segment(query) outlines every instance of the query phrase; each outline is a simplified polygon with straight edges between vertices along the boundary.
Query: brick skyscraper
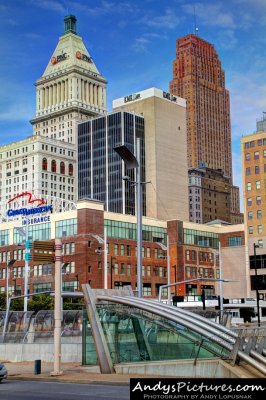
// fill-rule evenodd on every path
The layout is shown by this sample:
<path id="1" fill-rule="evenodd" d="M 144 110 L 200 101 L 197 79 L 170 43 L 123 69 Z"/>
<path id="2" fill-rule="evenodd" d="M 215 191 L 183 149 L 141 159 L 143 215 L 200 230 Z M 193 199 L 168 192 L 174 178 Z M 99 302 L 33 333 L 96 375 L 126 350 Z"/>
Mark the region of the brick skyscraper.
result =
<path id="1" fill-rule="evenodd" d="M 213 45 L 193 34 L 190 34 L 176 41 L 176 59 L 173 63 L 173 79 L 170 83 L 170 92 L 187 100 L 187 118 L 188 152 L 188 161 L 189 167 L 198 167 L 201 163 L 205 163 L 209 168 L 218 169 L 222 169 L 225 175 L 232 181 L 232 164 L 229 91 L 225 89 L 225 76 L 217 53 Z"/>
<path id="2" fill-rule="evenodd" d="M 187 136 L 188 168 L 207 168 L 223 174 L 227 194 L 224 200 L 224 207 L 228 208 L 228 222 L 241 222 L 242 218 L 239 208 L 239 188 L 232 185 L 232 160 L 230 114 L 230 102 L 229 93 L 225 86 L 225 75 L 217 53 L 213 45 L 193 34 L 190 34 L 176 41 L 176 58 L 173 63 L 173 79 L 170 83 L 170 92 L 187 100 Z M 224 219 L 224 213 L 219 213 L 217 199 L 218 189 L 214 179 L 212 193 L 205 194 L 208 198 L 208 205 L 205 214 L 208 210 L 209 218 L 203 218 L 203 213 L 195 219 L 190 211 L 190 221 L 206 223 L 210 219 Z M 194 202 L 190 195 L 190 202 Z M 203 200 L 202 207 L 205 208 Z"/>

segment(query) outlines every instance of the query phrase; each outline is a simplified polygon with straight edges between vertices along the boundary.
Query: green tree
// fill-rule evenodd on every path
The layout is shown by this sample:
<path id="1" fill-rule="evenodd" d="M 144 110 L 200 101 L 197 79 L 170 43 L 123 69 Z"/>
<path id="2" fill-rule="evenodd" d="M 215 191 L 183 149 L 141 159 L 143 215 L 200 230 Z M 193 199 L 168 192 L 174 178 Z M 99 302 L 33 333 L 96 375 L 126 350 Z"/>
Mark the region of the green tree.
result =
<path id="1" fill-rule="evenodd" d="M 4 293 L 0 293 L 0 310 L 5 310 L 6 308 L 6 294 Z"/>
<path id="2" fill-rule="evenodd" d="M 50 310 L 54 309 L 54 301 L 52 297 L 48 294 L 39 294 L 41 295 L 36 295 L 32 296 L 28 302 L 28 310 L 37 312 L 41 310 Z"/>
<path id="3" fill-rule="evenodd" d="M 83 298 L 77 298 L 67 297 L 63 299 L 63 310 L 82 310 L 83 304 L 84 306 L 84 302 Z"/>

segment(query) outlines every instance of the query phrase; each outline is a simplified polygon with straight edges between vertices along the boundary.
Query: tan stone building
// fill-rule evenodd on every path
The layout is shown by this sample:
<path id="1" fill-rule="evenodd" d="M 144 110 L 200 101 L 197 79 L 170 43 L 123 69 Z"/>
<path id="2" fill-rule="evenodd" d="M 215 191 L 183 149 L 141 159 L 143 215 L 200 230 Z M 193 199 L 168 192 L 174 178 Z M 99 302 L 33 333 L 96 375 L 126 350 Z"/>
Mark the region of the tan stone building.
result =
<path id="1" fill-rule="evenodd" d="M 188 220 L 188 191 L 187 160 L 186 155 L 187 151 L 186 132 L 186 101 L 156 88 L 152 88 L 114 100 L 113 107 L 114 111 L 121 110 L 135 113 L 143 116 L 145 121 L 145 157 L 146 181 L 152 182 L 146 185 L 147 207 L 146 215 L 153 218 L 157 218 L 165 220 L 176 218 L 184 220 Z"/>
<path id="2" fill-rule="evenodd" d="M 245 226 L 248 247 L 247 262 L 246 268 L 251 277 L 250 279 L 249 288 L 253 297 L 255 297 L 256 282 L 255 273 L 256 266 L 258 277 L 258 287 L 262 297 L 266 298 L 266 206 L 266 116 L 264 112 L 263 119 L 257 123 L 257 132 L 241 137 L 242 167 Z M 255 261 L 254 253 L 256 253 L 256 264 Z"/>

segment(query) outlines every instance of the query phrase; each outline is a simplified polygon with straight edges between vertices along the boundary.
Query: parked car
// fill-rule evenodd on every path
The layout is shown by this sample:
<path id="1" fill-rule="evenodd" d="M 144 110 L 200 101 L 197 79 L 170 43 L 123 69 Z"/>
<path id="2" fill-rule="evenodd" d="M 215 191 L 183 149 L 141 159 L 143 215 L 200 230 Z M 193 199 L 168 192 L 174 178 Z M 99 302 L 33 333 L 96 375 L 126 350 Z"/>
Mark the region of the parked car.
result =
<path id="1" fill-rule="evenodd" d="M 8 373 L 6 368 L 5 365 L 0 363 L 0 384 L 2 380 L 7 378 Z"/>

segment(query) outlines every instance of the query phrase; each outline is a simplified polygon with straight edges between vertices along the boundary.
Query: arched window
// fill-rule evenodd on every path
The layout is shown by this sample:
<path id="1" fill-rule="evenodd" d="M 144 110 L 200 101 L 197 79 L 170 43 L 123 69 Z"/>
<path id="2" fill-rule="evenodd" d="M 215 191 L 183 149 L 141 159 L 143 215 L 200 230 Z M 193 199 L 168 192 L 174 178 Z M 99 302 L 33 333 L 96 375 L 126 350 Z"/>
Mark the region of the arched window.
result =
<path id="1" fill-rule="evenodd" d="M 60 165 L 60 172 L 61 174 L 65 174 L 65 166 L 64 162 L 61 162 Z"/>
<path id="2" fill-rule="evenodd" d="M 42 170 L 43 170 L 47 171 L 48 163 L 46 158 L 43 158 L 42 163 Z"/>
<path id="3" fill-rule="evenodd" d="M 56 172 L 56 161 L 54 160 L 52 160 L 51 166 L 51 170 L 52 172 Z"/>
<path id="4" fill-rule="evenodd" d="M 73 164 L 69 164 L 69 176 L 73 176 Z"/>

